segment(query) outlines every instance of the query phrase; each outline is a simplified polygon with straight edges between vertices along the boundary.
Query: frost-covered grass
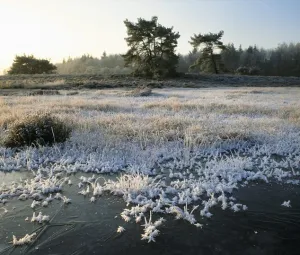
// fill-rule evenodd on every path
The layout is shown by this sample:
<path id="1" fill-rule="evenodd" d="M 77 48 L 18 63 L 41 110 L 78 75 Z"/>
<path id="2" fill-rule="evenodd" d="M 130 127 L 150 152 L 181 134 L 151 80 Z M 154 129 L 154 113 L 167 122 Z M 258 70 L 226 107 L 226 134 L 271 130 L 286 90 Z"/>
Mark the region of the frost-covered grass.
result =
<path id="1" fill-rule="evenodd" d="M 44 110 L 53 114 L 73 126 L 72 137 L 67 142 L 50 147 L 11 149 L 0 147 L 0 171 L 33 171 L 33 178 L 3 184 L 0 188 L 0 203 L 10 202 L 14 198 L 24 201 L 30 200 L 27 205 L 40 210 L 54 199 L 58 199 L 67 206 L 72 206 L 71 200 L 60 193 L 72 183 L 66 174 L 81 172 L 93 172 L 95 176 L 78 178 L 78 194 L 88 197 L 87 202 L 94 202 L 105 193 L 122 196 L 128 206 L 120 215 L 127 222 L 135 222 L 144 226 L 143 240 L 154 241 L 161 231 L 156 228 L 162 225 L 166 214 L 173 216 L 175 220 L 184 220 L 196 227 L 202 227 L 201 219 L 206 217 L 214 219 L 211 208 L 217 207 L 237 213 L 248 209 L 246 205 L 241 203 L 235 199 L 233 192 L 253 182 L 278 182 L 299 185 L 300 155 L 300 88 L 247 88 L 229 89 L 164 89 L 154 90 L 151 97 L 124 97 L 121 90 L 82 91 L 76 96 L 38 96 L 0 97 L 0 141 L 13 121 L 30 112 Z M 43 212 L 32 218 L 42 223 Z M 114 173 L 119 176 L 111 178 L 105 173 Z M 122 233 L 125 229 L 121 227 L 116 231 Z M 158 218 L 152 222 L 153 216 Z"/>

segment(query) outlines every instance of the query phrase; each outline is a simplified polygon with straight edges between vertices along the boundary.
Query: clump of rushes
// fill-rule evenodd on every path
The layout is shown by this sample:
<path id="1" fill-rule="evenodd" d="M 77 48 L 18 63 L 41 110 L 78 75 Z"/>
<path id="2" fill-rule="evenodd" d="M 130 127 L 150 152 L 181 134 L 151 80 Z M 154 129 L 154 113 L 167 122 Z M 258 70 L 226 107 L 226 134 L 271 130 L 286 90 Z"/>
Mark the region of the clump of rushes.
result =
<path id="1" fill-rule="evenodd" d="M 15 122 L 9 127 L 8 131 L 8 135 L 3 143 L 7 147 L 37 146 L 41 145 L 42 146 L 47 145 L 51 146 L 55 143 L 60 143 L 66 141 L 70 137 L 71 133 L 71 128 L 63 122 L 56 117 L 52 116 L 48 113 L 35 113 Z"/>

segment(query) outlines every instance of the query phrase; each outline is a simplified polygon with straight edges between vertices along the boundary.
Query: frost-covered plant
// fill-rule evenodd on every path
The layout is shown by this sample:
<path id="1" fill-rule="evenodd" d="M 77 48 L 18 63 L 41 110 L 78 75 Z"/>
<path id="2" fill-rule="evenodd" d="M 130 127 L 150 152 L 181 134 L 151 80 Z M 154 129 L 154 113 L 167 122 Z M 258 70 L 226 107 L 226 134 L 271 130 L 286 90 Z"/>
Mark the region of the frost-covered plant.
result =
<path id="1" fill-rule="evenodd" d="M 19 239 L 17 239 L 15 235 L 13 235 L 13 239 L 12 244 L 15 246 L 19 246 L 32 243 L 33 240 L 32 240 L 36 235 L 36 233 L 34 233 L 30 235 L 28 234 L 27 234 L 23 237 Z"/>
<path id="2" fill-rule="evenodd" d="M 87 188 L 82 190 L 79 192 L 77 193 L 82 195 L 85 196 L 90 193 L 90 188 L 88 185 Z"/>
<path id="3" fill-rule="evenodd" d="M 40 223 L 40 224 L 44 222 L 48 222 L 50 221 L 50 217 L 47 215 L 43 215 L 40 211 L 38 215 L 37 216 L 35 212 L 34 212 L 32 217 L 31 222 L 36 222 Z"/>
<path id="4" fill-rule="evenodd" d="M 286 201 L 284 201 L 281 205 L 285 207 L 291 207 L 290 200 Z"/>
<path id="5" fill-rule="evenodd" d="M 109 180 L 105 182 L 104 187 L 105 190 L 109 190 L 113 193 L 117 195 L 123 195 L 130 194 L 134 196 L 145 191 L 152 186 L 153 186 L 153 178 L 150 177 L 146 175 L 141 174 L 137 173 L 139 174 L 125 174 L 118 178 L 117 177 L 117 181 L 113 181 Z"/>
<path id="6" fill-rule="evenodd" d="M 155 242 L 155 236 L 156 238 L 158 236 L 160 232 L 157 228 L 158 227 L 165 221 L 162 217 L 153 223 L 152 222 L 152 211 L 150 211 L 150 216 L 148 222 L 145 216 L 144 218 L 145 220 L 145 224 L 141 225 L 144 226 L 144 232 L 142 235 L 141 241 L 142 240 L 148 240 L 148 243 L 153 242 Z"/>
<path id="7" fill-rule="evenodd" d="M 123 211 L 121 214 L 121 216 L 124 220 L 124 221 L 128 222 L 132 219 L 126 214 L 127 213 Z"/>
<path id="8" fill-rule="evenodd" d="M 52 194 L 51 194 L 45 199 L 45 203 L 46 201 L 47 203 L 52 202 L 54 198 L 53 199 Z M 58 192 L 57 194 L 59 194 Z"/>
<path id="9" fill-rule="evenodd" d="M 55 143 L 59 143 L 64 142 L 70 137 L 71 132 L 71 128 L 63 122 L 56 117 L 52 116 L 48 113 L 35 113 L 13 123 L 9 128 L 8 135 L 4 143 L 6 147 L 19 147 L 26 146 L 51 145 Z"/>
<path id="10" fill-rule="evenodd" d="M 119 226 L 117 230 L 118 233 L 121 233 L 125 231 L 125 230 L 126 229 L 121 226 Z"/>
<path id="11" fill-rule="evenodd" d="M 188 206 L 187 203 L 184 207 L 184 210 L 177 206 L 170 206 L 170 207 L 166 209 L 166 212 L 171 214 L 175 214 L 175 219 L 183 219 L 189 222 L 194 225 L 197 224 L 195 219 L 193 213 L 199 206 L 193 206 L 193 208 L 190 213 L 188 210 Z"/>
<path id="12" fill-rule="evenodd" d="M 31 205 L 32 210 L 33 209 L 38 206 L 42 204 L 40 203 L 42 202 L 34 200 Z"/>
<path id="13" fill-rule="evenodd" d="M 67 204 L 71 203 L 72 200 L 71 199 L 66 197 L 67 196 L 63 196 L 62 199 L 65 204 Z"/>
<path id="14" fill-rule="evenodd" d="M 47 201 L 43 201 L 42 204 L 43 207 L 47 207 L 49 204 L 49 202 Z"/>
<path id="15" fill-rule="evenodd" d="M 88 180 L 91 186 L 93 195 L 95 198 L 95 196 L 99 196 L 102 195 L 103 191 L 103 187 L 97 182 L 99 178 L 95 179 L 94 177 L 93 179 L 94 175 L 93 175 L 91 179 Z"/>

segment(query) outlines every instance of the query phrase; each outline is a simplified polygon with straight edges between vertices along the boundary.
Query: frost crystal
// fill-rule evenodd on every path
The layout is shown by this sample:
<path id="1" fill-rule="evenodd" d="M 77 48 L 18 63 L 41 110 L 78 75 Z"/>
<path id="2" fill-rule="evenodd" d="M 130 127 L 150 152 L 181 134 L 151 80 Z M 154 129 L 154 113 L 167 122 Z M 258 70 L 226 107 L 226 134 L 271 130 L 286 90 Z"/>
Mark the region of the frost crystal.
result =
<path id="1" fill-rule="evenodd" d="M 31 221 L 32 222 L 36 222 L 40 223 L 40 224 L 44 222 L 48 222 L 50 219 L 51 218 L 47 215 L 43 215 L 40 211 L 39 213 L 36 217 L 36 215 L 34 211 Z"/>
<path id="2" fill-rule="evenodd" d="M 286 201 L 284 201 L 281 205 L 285 207 L 291 207 L 290 200 Z"/>
<path id="3" fill-rule="evenodd" d="M 121 226 L 119 226 L 117 230 L 118 233 L 121 233 L 125 231 L 125 229 Z"/>
<path id="4" fill-rule="evenodd" d="M 15 246 L 19 246 L 32 243 L 33 240 L 32 240 L 36 235 L 36 233 L 34 233 L 30 235 L 28 234 L 27 234 L 23 237 L 18 240 L 15 235 L 13 235 L 13 239 L 12 244 Z"/>
<path id="5" fill-rule="evenodd" d="M 33 209 L 41 204 L 41 202 L 34 200 L 31 205 L 32 210 Z"/>

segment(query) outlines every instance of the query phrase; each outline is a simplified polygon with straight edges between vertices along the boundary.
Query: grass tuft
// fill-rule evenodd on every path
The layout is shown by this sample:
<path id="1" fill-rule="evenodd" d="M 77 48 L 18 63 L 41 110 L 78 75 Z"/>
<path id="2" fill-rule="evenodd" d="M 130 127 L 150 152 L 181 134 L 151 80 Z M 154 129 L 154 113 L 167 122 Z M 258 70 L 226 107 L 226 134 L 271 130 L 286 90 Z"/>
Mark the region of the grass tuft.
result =
<path id="1" fill-rule="evenodd" d="M 52 116 L 48 113 L 36 113 L 28 116 L 23 119 L 17 121 L 10 126 L 8 130 L 8 135 L 3 144 L 7 147 L 20 147 L 25 146 L 52 145 L 55 143 L 60 143 L 66 141 L 70 136 L 71 132 L 71 128 L 66 125 L 61 121 L 57 118 Z"/>

